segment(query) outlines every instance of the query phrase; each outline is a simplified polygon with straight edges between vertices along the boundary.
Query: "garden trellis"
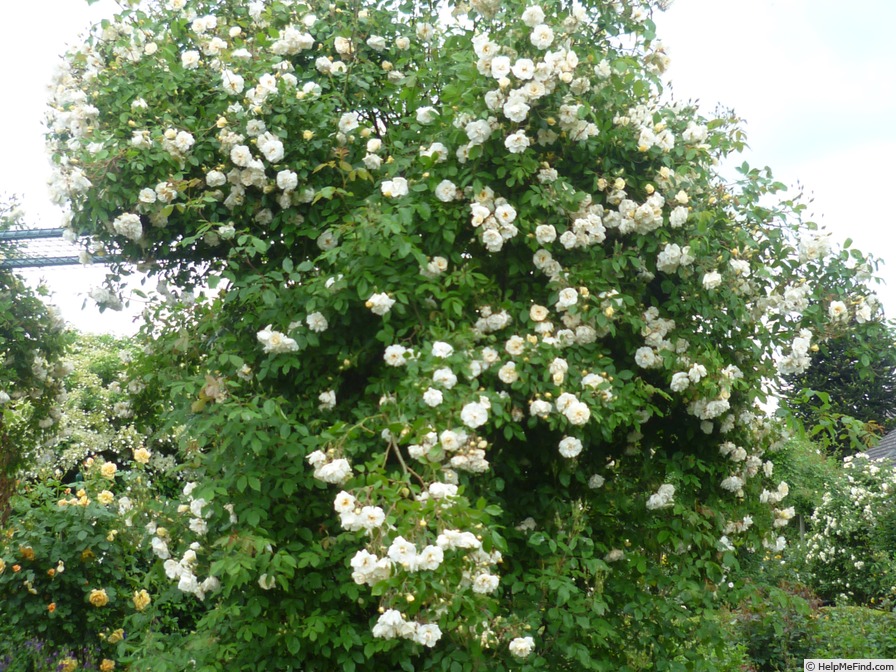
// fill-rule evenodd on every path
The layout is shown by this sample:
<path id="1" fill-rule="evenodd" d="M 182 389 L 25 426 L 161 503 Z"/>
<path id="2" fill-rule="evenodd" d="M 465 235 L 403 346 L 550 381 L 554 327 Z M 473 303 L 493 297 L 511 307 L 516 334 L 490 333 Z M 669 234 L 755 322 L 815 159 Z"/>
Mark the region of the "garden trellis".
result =
<path id="1" fill-rule="evenodd" d="M 22 268 L 73 265 L 82 263 L 75 246 L 63 238 L 64 230 L 60 228 L 27 229 L 26 230 L 0 231 L 0 269 L 18 269 Z"/>

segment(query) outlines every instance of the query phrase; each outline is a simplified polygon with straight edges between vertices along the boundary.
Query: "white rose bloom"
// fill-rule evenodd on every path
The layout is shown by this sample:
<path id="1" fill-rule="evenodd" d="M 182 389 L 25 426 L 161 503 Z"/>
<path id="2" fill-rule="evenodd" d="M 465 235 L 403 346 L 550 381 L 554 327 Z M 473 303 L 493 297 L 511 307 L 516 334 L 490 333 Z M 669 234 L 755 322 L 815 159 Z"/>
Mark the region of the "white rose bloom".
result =
<path id="1" fill-rule="evenodd" d="M 673 228 L 677 228 L 683 225 L 687 220 L 689 212 L 687 207 L 680 205 L 675 207 L 670 214 L 670 226 Z"/>
<path id="2" fill-rule="evenodd" d="M 248 167 L 252 162 L 253 158 L 250 149 L 244 145 L 236 145 L 231 149 L 230 156 L 232 162 L 239 167 Z"/>
<path id="3" fill-rule="evenodd" d="M 720 286 L 722 281 L 722 275 L 716 271 L 710 271 L 703 276 L 702 283 L 704 288 L 708 290 L 714 289 Z"/>
<path id="4" fill-rule="evenodd" d="M 552 405 L 550 402 L 543 400 L 533 400 L 530 404 L 529 410 L 531 416 L 545 418 L 552 412 Z"/>
<path id="5" fill-rule="evenodd" d="M 578 291 L 574 288 L 565 288 L 559 292 L 557 304 L 558 309 L 566 309 L 577 303 L 578 297 Z"/>
<path id="6" fill-rule="evenodd" d="M 724 489 L 731 492 L 738 492 L 744 486 L 744 481 L 740 477 L 736 476 L 730 476 L 722 481 L 721 486 Z"/>
<path id="7" fill-rule="evenodd" d="M 588 485 L 589 489 L 597 489 L 603 486 L 605 482 L 605 478 L 599 474 L 594 474 L 589 478 Z"/>
<path id="8" fill-rule="evenodd" d="M 216 187 L 223 186 L 227 180 L 226 176 L 223 172 L 215 170 L 207 172 L 206 179 L 206 184 L 210 187 L 214 188 Z"/>
<path id="9" fill-rule="evenodd" d="M 186 69 L 192 70 L 197 69 L 199 65 L 200 55 L 198 51 L 190 50 L 183 53 L 181 57 L 182 66 Z"/>
<path id="10" fill-rule="evenodd" d="M 509 57 L 505 56 L 495 56 L 491 62 L 491 74 L 494 79 L 500 79 L 508 76 L 511 71 L 511 62 Z"/>
<path id="11" fill-rule="evenodd" d="M 506 137 L 504 144 L 510 153 L 523 153 L 530 144 L 530 139 L 525 134 L 523 130 L 519 130 L 514 133 Z"/>
<path id="12" fill-rule="evenodd" d="M 342 114 L 338 123 L 338 130 L 343 133 L 348 133 L 358 128 L 359 126 L 359 115 L 356 111 Z"/>
<path id="13" fill-rule="evenodd" d="M 369 37 L 366 43 L 368 47 L 378 52 L 385 50 L 386 46 L 386 42 L 384 37 L 376 35 L 371 35 L 373 36 Z"/>
<path id="14" fill-rule="evenodd" d="M 423 400 L 428 406 L 433 407 L 439 406 L 443 401 L 443 392 L 434 388 L 430 387 L 423 393 Z"/>
<path id="15" fill-rule="evenodd" d="M 440 640 L 442 633 L 438 625 L 434 623 L 426 623 L 418 626 L 413 636 L 413 640 L 417 643 L 430 648 L 434 647 L 436 643 Z"/>
<path id="16" fill-rule="evenodd" d="M 388 557 L 394 562 L 400 565 L 411 565 L 417 554 L 417 550 L 415 545 L 401 536 L 397 536 L 393 541 L 389 547 L 387 553 Z"/>
<path id="17" fill-rule="evenodd" d="M 511 384 L 517 381 L 519 377 L 515 362 L 508 362 L 499 369 L 498 374 L 499 379 L 506 384 Z"/>
<path id="18" fill-rule="evenodd" d="M 564 437 L 559 444 L 559 451 L 562 456 L 568 458 L 573 458 L 577 456 L 582 452 L 583 448 L 582 442 L 578 438 L 572 437 Z"/>
<path id="19" fill-rule="evenodd" d="M 353 53 L 353 46 L 351 40 L 348 38 L 337 36 L 334 41 L 334 45 L 335 49 L 339 54 L 344 56 Z"/>
<path id="20" fill-rule="evenodd" d="M 512 655 L 518 658 L 524 658 L 529 656 L 532 652 L 534 648 L 534 639 L 530 636 L 525 637 L 518 637 L 512 640 L 509 644 L 509 650 Z"/>
<path id="21" fill-rule="evenodd" d="M 517 335 L 514 335 L 508 339 L 505 345 L 505 350 L 512 356 L 517 356 L 523 353 L 525 346 L 525 342 L 523 338 Z"/>
<path id="22" fill-rule="evenodd" d="M 421 550 L 417 558 L 417 565 L 418 569 L 431 571 L 437 569 L 442 563 L 444 559 L 444 552 L 441 547 L 434 545 L 428 545 Z"/>
<path id="23" fill-rule="evenodd" d="M 576 401 L 572 403 L 565 409 L 564 414 L 569 422 L 573 425 L 580 426 L 586 424 L 590 418 L 590 409 L 584 402 Z"/>
<path id="24" fill-rule="evenodd" d="M 374 313 L 381 316 L 389 312 L 396 301 L 384 293 L 374 293 L 367 301 L 365 305 Z"/>
<path id="25" fill-rule="evenodd" d="M 675 392 L 680 392 L 687 389 L 691 381 L 687 373 L 685 372 L 676 372 L 672 378 L 670 386 L 671 390 Z"/>
<path id="26" fill-rule="evenodd" d="M 536 226 L 535 235 L 536 239 L 539 244 L 544 245 L 554 241 L 557 237 L 556 228 L 552 225 L 545 225 L 544 224 Z"/>
<path id="27" fill-rule="evenodd" d="M 528 80 L 534 78 L 535 68 L 535 64 L 531 59 L 525 58 L 517 60 L 511 69 L 514 76 L 522 80 Z"/>
<path id="28" fill-rule="evenodd" d="M 351 468 L 347 460 L 343 458 L 339 458 L 314 470 L 314 477 L 331 484 L 342 485 L 351 475 Z"/>
<path id="29" fill-rule="evenodd" d="M 651 495 L 647 502 L 646 507 L 650 510 L 655 510 L 669 507 L 673 505 L 673 501 L 675 489 L 671 484 L 662 484 L 657 492 Z"/>
<path id="30" fill-rule="evenodd" d="M 578 238 L 573 231 L 567 230 L 560 237 L 560 242 L 565 249 L 571 249 L 575 247 L 578 243 Z"/>
<path id="31" fill-rule="evenodd" d="M 450 202 L 456 199 L 457 192 L 457 188 L 455 184 L 449 180 L 446 179 L 441 181 L 435 190 L 435 194 L 438 199 L 443 202 Z"/>
<path id="32" fill-rule="evenodd" d="M 195 576 L 190 572 L 182 569 L 177 588 L 183 592 L 188 593 L 195 593 L 198 589 L 198 582 Z"/>
<path id="33" fill-rule="evenodd" d="M 476 576 L 473 580 L 472 588 L 473 592 L 481 594 L 488 594 L 493 592 L 499 587 L 499 579 L 497 576 L 483 572 Z"/>
<path id="34" fill-rule="evenodd" d="M 483 232 L 482 237 L 482 242 L 489 252 L 499 252 L 503 246 L 504 239 L 500 231 L 493 229 L 488 229 Z"/>
<path id="35" fill-rule="evenodd" d="M 845 321 L 849 317 L 848 309 L 845 303 L 841 301 L 832 301 L 828 310 L 829 317 L 834 321 Z"/>
<path id="36" fill-rule="evenodd" d="M 365 166 L 368 170 L 373 171 L 378 170 L 382 166 L 383 160 L 380 156 L 368 152 L 362 160 Z"/>
<path id="37" fill-rule="evenodd" d="M 265 328 L 257 333 L 257 339 L 264 347 L 264 352 L 277 354 L 287 352 L 294 352 L 298 350 L 298 346 L 295 340 L 288 337 L 280 332 L 272 330 L 272 325 L 268 325 Z"/>
<path id="38" fill-rule="evenodd" d="M 368 530 L 376 529 L 382 526 L 385 521 L 385 515 L 383 509 L 377 506 L 366 506 L 362 507 L 359 515 L 362 528 Z"/>
<path id="39" fill-rule="evenodd" d="M 524 99 L 516 96 L 511 96 L 504 104 L 502 108 L 503 114 L 512 121 L 518 123 L 525 121 L 531 108 Z"/>
<path id="40" fill-rule="evenodd" d="M 334 510 L 338 513 L 347 513 L 354 510 L 357 502 L 355 497 L 346 491 L 341 491 L 336 497 L 334 501 Z"/>
<path id="41" fill-rule="evenodd" d="M 439 115 L 438 111 L 433 106 L 425 106 L 417 109 L 416 114 L 416 119 L 418 123 L 425 125 L 431 124 L 432 122 L 436 120 Z"/>
<path id="42" fill-rule="evenodd" d="M 278 172 L 276 180 L 278 187 L 285 192 L 293 191 L 298 185 L 298 177 L 296 173 L 290 170 L 285 170 Z"/>
<path id="43" fill-rule="evenodd" d="M 533 29 L 530 38 L 532 45 L 539 49 L 547 49 L 552 43 L 554 39 L 554 34 L 552 29 L 545 24 L 538 24 Z"/>
<path id="44" fill-rule="evenodd" d="M 387 365 L 392 366 L 403 366 L 406 362 L 405 358 L 409 351 L 403 346 L 395 344 L 387 347 L 384 354 L 384 359 Z"/>
<path id="45" fill-rule="evenodd" d="M 266 132 L 258 137 L 257 146 L 264 155 L 267 160 L 272 163 L 276 163 L 282 160 L 285 153 L 284 146 L 281 140 L 269 132 Z"/>
<path id="46" fill-rule="evenodd" d="M 421 147 L 419 151 L 420 156 L 428 158 L 435 158 L 438 163 L 444 162 L 448 155 L 448 148 L 442 143 L 436 142 L 427 147 Z"/>
<path id="47" fill-rule="evenodd" d="M 549 313 L 548 309 L 544 306 L 533 304 L 530 308 L 529 315 L 531 320 L 537 322 L 542 322 L 548 317 Z"/>
<path id="48" fill-rule="evenodd" d="M 334 391 L 330 390 L 320 394 L 318 398 L 320 402 L 319 407 L 318 405 L 319 410 L 325 411 L 332 410 L 336 405 L 336 396 Z"/>
<path id="49" fill-rule="evenodd" d="M 457 384 L 457 377 L 450 368 L 445 367 L 436 370 L 433 374 L 433 382 L 447 389 L 451 389 Z"/>
<path id="50" fill-rule="evenodd" d="M 230 70 L 226 69 L 222 71 L 222 82 L 224 90 L 230 95 L 239 95 L 244 91 L 245 85 L 244 78 L 238 74 Z"/>
<path id="51" fill-rule="evenodd" d="M 398 198 L 408 194 L 408 184 L 406 179 L 401 177 L 397 177 L 392 180 L 384 181 L 381 185 L 381 191 L 384 196 L 392 198 Z"/>
<path id="52" fill-rule="evenodd" d="M 322 232 L 318 237 L 316 242 L 319 248 L 324 251 L 334 249 L 338 244 L 338 237 L 333 231 L 328 229 Z"/>
<path id="53" fill-rule="evenodd" d="M 487 120 L 476 120 L 468 123 L 464 128 L 466 134 L 470 141 L 470 145 L 479 145 L 484 143 L 490 136 L 492 132 L 492 128 Z"/>
<path id="54" fill-rule="evenodd" d="M 319 312 L 315 312 L 306 316 L 306 323 L 311 331 L 318 332 L 326 331 L 328 327 L 328 322 L 323 314 Z"/>
<path id="55" fill-rule="evenodd" d="M 433 343 L 431 352 L 434 357 L 441 358 L 446 358 L 451 356 L 454 351 L 453 347 L 447 343 L 439 341 Z"/>
<path id="56" fill-rule="evenodd" d="M 136 241 L 141 239 L 143 234 L 143 228 L 139 216 L 132 213 L 125 213 L 116 218 L 113 222 L 113 227 L 116 233 L 132 240 Z"/>
<path id="57" fill-rule="evenodd" d="M 460 417 L 464 425 L 473 429 L 480 427 L 488 421 L 488 413 L 486 408 L 480 402 L 470 402 L 464 406 L 461 412 Z"/>

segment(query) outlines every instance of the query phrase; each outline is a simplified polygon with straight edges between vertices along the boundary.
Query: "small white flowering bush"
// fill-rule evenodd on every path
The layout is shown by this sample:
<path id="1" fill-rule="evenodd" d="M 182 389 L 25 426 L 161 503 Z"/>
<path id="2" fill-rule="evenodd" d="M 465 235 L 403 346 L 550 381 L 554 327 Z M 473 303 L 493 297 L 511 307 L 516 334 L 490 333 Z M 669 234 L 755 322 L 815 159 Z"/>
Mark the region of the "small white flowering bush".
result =
<path id="1" fill-rule="evenodd" d="M 782 548 L 788 486 L 774 475 L 775 427 L 756 410 L 766 380 L 805 369 L 813 345 L 851 318 L 866 261 L 860 254 L 841 256 L 800 219 L 801 204 L 769 198 L 782 188 L 767 172 L 742 167 L 743 182 L 730 186 L 716 175 L 716 164 L 743 145 L 735 117 L 708 118 L 662 92 L 668 58 L 654 34 L 651 2 L 447 3 L 439 16 L 424 2 L 167 0 L 132 3 L 70 54 L 54 83 L 48 139 L 58 167 L 54 191 L 70 209 L 69 228 L 90 246 L 119 254 L 165 280 L 167 293 L 149 327 L 144 381 L 172 409 L 168 416 L 198 482 L 181 505 L 187 532 L 164 561 L 171 583 L 213 605 L 185 638 L 197 669 L 317 668 L 321 669 L 600 669 L 627 664 L 633 654 L 660 666 L 676 657 L 700 658 L 686 643 L 694 617 L 711 608 L 738 549 Z M 156 644 L 134 637 L 133 658 L 152 670 Z M 189 293 L 204 283 L 219 289 L 213 300 Z"/>
<path id="2" fill-rule="evenodd" d="M 893 499 L 896 488 L 896 470 L 890 461 L 871 461 L 863 452 L 844 459 L 842 476 L 828 484 L 821 503 L 810 518 L 813 533 L 805 540 L 805 561 L 810 573 L 813 588 L 824 598 L 860 605 L 892 603 L 896 595 L 896 558 L 892 545 L 896 537 L 896 510 Z"/>

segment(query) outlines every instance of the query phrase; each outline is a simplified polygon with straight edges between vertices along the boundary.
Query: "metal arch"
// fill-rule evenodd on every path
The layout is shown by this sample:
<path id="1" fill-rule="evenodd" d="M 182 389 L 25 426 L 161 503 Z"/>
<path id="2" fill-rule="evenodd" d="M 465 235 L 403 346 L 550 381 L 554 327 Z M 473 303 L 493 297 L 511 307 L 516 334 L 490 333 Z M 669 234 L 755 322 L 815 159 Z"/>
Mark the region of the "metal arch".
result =
<path id="1" fill-rule="evenodd" d="M 7 231 L 0 231 L 0 270 L 7 270 L 40 267 L 80 265 L 82 259 L 76 254 L 71 254 L 75 246 L 67 242 L 54 242 L 64 237 L 64 228 L 45 228 L 43 229 L 27 229 Z M 107 261 L 101 258 L 96 261 Z"/>

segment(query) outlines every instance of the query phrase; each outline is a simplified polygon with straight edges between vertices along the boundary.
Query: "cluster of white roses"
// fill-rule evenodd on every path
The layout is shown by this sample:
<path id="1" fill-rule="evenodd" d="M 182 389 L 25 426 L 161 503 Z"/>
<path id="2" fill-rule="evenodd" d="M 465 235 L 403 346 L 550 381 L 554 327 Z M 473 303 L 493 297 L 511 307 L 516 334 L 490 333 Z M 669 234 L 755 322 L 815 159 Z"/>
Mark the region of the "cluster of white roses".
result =
<path id="1" fill-rule="evenodd" d="M 320 450 L 315 450 L 305 458 L 314 469 L 314 477 L 326 483 L 340 485 L 346 482 L 352 475 L 352 469 L 347 459 L 341 457 L 336 458 Z"/>
<path id="2" fill-rule="evenodd" d="M 516 209 L 503 198 L 495 198 L 494 193 L 490 188 L 486 188 L 477 194 L 474 202 L 470 205 L 471 217 L 471 225 L 480 231 L 480 240 L 489 252 L 499 252 L 507 241 L 515 237 L 519 231 L 518 227 L 514 225 L 517 215 Z"/>
<path id="3" fill-rule="evenodd" d="M 203 600 L 207 594 L 217 591 L 220 587 L 220 580 L 214 576 L 209 576 L 200 581 L 196 575 L 199 560 L 197 552 L 202 550 L 201 543 L 193 541 L 179 560 L 172 558 L 168 543 L 172 534 L 165 528 L 160 526 L 155 522 L 151 522 L 146 525 L 147 532 L 151 535 L 151 548 L 155 556 L 163 561 L 164 571 L 169 579 L 178 582 L 177 587 L 183 592 L 195 595 L 198 599 Z M 197 486 L 194 481 L 184 486 L 183 493 L 188 502 L 180 505 L 178 509 L 179 513 L 190 513 L 189 528 L 200 537 L 206 533 L 207 527 L 205 520 L 209 516 L 209 511 L 203 511 L 208 503 L 203 499 L 191 496 Z"/>
<path id="4" fill-rule="evenodd" d="M 812 332 L 807 329 L 803 329 L 793 340 L 789 352 L 778 360 L 778 370 L 783 375 L 789 375 L 802 373 L 808 368 L 811 362 L 810 356 L 810 352 L 812 337 Z"/>
<path id="5" fill-rule="evenodd" d="M 296 341 L 283 333 L 272 329 L 272 325 L 268 325 L 257 333 L 257 339 L 263 347 L 265 353 L 272 353 L 277 354 L 281 353 L 294 352 L 298 351 L 298 345 Z"/>
<path id="6" fill-rule="evenodd" d="M 649 497 L 646 504 L 647 509 L 652 510 L 662 509 L 671 507 L 674 503 L 674 499 L 675 489 L 674 485 L 666 483 L 661 485 L 656 492 Z"/>
<path id="7" fill-rule="evenodd" d="M 415 621 L 408 621 L 397 609 L 387 609 L 379 618 L 372 631 L 374 636 L 387 639 L 402 638 L 411 640 L 428 647 L 432 647 L 441 639 L 442 633 L 438 625 L 434 623 L 419 623 Z"/>

